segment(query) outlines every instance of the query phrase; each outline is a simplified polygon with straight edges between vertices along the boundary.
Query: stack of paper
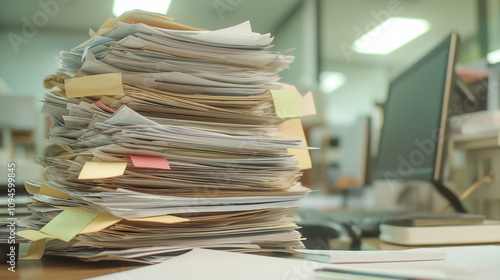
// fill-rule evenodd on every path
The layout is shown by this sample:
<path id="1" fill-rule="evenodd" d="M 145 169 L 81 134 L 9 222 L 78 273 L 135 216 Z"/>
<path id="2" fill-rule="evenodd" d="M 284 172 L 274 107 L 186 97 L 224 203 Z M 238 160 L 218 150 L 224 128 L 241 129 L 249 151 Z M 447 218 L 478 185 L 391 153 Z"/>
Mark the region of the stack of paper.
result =
<path id="1" fill-rule="evenodd" d="M 38 160 L 46 169 L 43 182 L 27 182 L 26 186 L 36 202 L 30 206 L 33 213 L 25 222 L 30 229 L 18 234 L 33 241 L 31 254 L 39 256 L 47 238 L 46 254 L 73 257 L 89 260 L 118 259 L 145 262 L 158 262 L 195 247 L 237 251 L 281 251 L 302 246 L 300 234 L 296 230 L 292 210 L 310 190 L 300 184 L 301 169 L 310 168 L 310 160 L 301 122 L 297 117 L 315 113 L 311 94 L 302 97 L 294 87 L 280 84 L 278 72 L 290 65 L 293 57 L 269 49 L 272 39 L 269 34 L 252 33 L 249 22 L 217 31 L 205 31 L 179 24 L 164 16 L 136 11 L 106 22 L 89 40 L 70 50 L 61 52 L 61 70 L 45 79 L 44 84 L 47 89 L 43 111 L 52 118 L 50 157 L 43 157 Z"/>

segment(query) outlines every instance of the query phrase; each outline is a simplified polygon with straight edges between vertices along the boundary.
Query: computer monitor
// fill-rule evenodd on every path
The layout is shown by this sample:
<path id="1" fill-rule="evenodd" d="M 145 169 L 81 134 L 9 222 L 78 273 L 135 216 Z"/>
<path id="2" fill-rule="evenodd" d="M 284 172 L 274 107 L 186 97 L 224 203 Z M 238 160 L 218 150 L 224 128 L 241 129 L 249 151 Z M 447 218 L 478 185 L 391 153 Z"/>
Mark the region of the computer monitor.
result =
<path id="1" fill-rule="evenodd" d="M 431 182 L 443 196 L 447 198 L 458 212 L 465 212 L 459 200 L 443 183 L 443 171 L 446 148 L 446 130 L 450 99 L 454 83 L 454 68 L 458 42 L 458 37 L 456 33 L 452 34 L 390 83 L 388 95 L 384 110 L 384 119 L 380 137 L 378 152 L 375 163 L 373 174 L 373 179 L 382 179 L 391 184 L 395 182 L 424 181 Z"/>

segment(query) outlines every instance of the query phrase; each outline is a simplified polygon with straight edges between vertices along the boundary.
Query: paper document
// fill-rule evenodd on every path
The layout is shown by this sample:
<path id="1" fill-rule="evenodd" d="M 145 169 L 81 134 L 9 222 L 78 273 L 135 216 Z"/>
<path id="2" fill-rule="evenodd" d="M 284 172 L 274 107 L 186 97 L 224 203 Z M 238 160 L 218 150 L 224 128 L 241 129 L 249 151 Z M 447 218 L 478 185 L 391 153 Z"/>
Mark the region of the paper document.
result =
<path id="1" fill-rule="evenodd" d="M 347 272 L 337 275 L 334 279 L 375 279 L 380 280 L 386 278 L 368 278 L 367 274 L 385 275 L 390 276 L 386 279 L 451 279 L 438 271 L 428 272 L 423 270 L 417 271 L 393 272 L 375 269 L 349 268 L 343 265 L 337 265 L 327 264 L 306 260 L 259 256 L 255 255 L 200 249 L 194 249 L 190 252 L 159 264 L 92 278 L 94 280 L 101 280 L 121 278 L 142 279 L 176 279 L 180 280 L 187 279 L 226 280 L 239 279 L 243 280 L 250 279 L 270 280 L 283 279 L 298 279 L 302 280 L 325 279 L 316 276 L 315 269 L 333 269 Z M 362 275 L 357 276 L 348 272 L 355 272 Z"/>
<path id="2" fill-rule="evenodd" d="M 282 90 L 280 72 L 290 66 L 295 58 L 285 50 L 271 50 L 272 35 L 253 32 L 249 21 L 213 31 L 180 24 L 163 15 L 134 10 L 107 21 L 84 42 L 60 53 L 58 70 L 45 78 L 44 111 L 51 120 L 49 139 L 52 144 L 47 156 L 36 158 L 45 171 L 42 182 L 26 182 L 26 187 L 33 196 L 32 213 L 24 222 L 31 231 L 25 234 L 29 240 L 46 243 L 44 255 L 77 258 L 87 261 L 118 260 L 145 263 L 159 263 L 194 248 L 252 252 L 284 252 L 303 247 L 302 238 L 295 223 L 293 210 L 310 191 L 300 181 L 302 170 L 312 168 L 302 123 L 297 118 L 285 123 L 286 118 L 312 114 L 315 109 L 311 94 L 303 96 L 296 90 Z"/>
<path id="3" fill-rule="evenodd" d="M 500 268 L 498 265 L 498 260 L 500 257 L 500 246 L 463 246 L 461 247 L 451 247 L 429 248 L 414 249 L 410 251 L 416 252 L 433 253 L 435 252 L 446 253 L 446 259 L 435 261 L 417 261 L 400 263 L 396 266 L 392 263 L 373 263 L 343 264 L 344 267 L 358 269 L 376 269 L 383 272 L 403 273 L 407 271 L 424 272 L 431 273 L 436 275 L 440 274 L 445 279 L 468 279 L 481 280 L 496 279 L 500 273 Z"/>
<path id="4" fill-rule="evenodd" d="M 447 255 L 446 252 L 432 251 L 421 251 L 412 249 L 408 250 L 394 251 L 352 251 L 330 250 L 308 250 L 305 249 L 296 251 L 305 254 L 306 258 L 312 259 L 324 262 L 341 264 L 342 263 L 368 263 L 397 262 L 420 261 L 426 261 L 445 260 Z"/>

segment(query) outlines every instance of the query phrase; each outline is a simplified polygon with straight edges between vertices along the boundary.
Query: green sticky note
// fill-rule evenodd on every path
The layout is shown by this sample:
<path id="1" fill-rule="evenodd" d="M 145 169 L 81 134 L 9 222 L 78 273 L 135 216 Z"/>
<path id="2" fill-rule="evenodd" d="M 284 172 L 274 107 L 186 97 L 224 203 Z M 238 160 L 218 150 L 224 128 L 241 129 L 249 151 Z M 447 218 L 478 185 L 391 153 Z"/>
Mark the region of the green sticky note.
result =
<path id="1" fill-rule="evenodd" d="M 298 101 L 295 92 L 291 90 L 270 90 L 276 110 L 276 114 L 281 118 L 288 118 L 301 117 L 302 115 Z"/>
<path id="2" fill-rule="evenodd" d="M 100 214 L 94 213 L 79 212 L 68 210 L 64 210 L 42 228 L 41 227 L 40 232 L 47 234 L 53 237 L 67 242 L 74 238 L 78 233 L 96 218 Z"/>

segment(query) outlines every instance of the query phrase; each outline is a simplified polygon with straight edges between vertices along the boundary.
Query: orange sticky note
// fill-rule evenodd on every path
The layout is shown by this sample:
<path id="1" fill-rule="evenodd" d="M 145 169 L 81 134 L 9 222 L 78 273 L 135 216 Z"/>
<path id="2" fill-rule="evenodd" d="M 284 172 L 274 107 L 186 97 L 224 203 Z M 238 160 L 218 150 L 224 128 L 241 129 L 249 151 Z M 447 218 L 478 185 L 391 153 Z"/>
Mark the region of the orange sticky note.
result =
<path id="1" fill-rule="evenodd" d="M 46 240 L 45 239 L 41 239 L 43 240 L 31 241 L 31 243 L 28 252 L 26 256 L 21 258 L 21 259 L 32 260 L 37 260 L 41 259 L 44 253 Z"/>
<path id="2" fill-rule="evenodd" d="M 131 160 L 134 166 L 134 167 L 141 168 L 152 168 L 157 169 L 170 170 L 170 166 L 167 160 L 168 159 L 166 159 L 162 157 L 144 156 L 131 155 L 129 156 L 128 156 Z"/>
<path id="3" fill-rule="evenodd" d="M 161 216 L 157 216 L 151 217 L 140 218 L 126 219 L 129 221 L 143 222 L 162 223 L 169 224 L 185 222 L 189 221 L 190 220 L 186 218 L 169 215 L 165 215 Z"/>
<path id="4" fill-rule="evenodd" d="M 67 193 L 56 189 L 44 184 L 42 184 L 40 190 L 39 189 L 39 194 L 47 195 L 50 196 L 66 200 L 69 198 L 69 194 Z"/>
<path id="5" fill-rule="evenodd" d="M 34 184 L 27 182 L 25 182 L 25 187 L 28 193 L 33 195 L 36 194 L 40 194 L 54 197 L 67 200 L 69 198 L 69 194 L 65 192 L 58 190 L 47 185 L 42 183 L 40 187 Z"/>
<path id="6" fill-rule="evenodd" d="M 91 233 L 100 231 L 117 223 L 123 219 L 120 218 L 102 214 L 98 215 L 95 219 L 79 232 L 79 234 Z"/>
<path id="7" fill-rule="evenodd" d="M 301 120 L 298 118 L 288 119 L 288 120 L 284 122 L 283 133 L 285 138 L 299 138 L 303 139 L 303 140 L 300 146 L 307 147 L 306 137 L 305 136 Z M 299 169 L 308 169 L 312 168 L 312 164 L 310 156 L 308 149 L 302 149 L 292 148 L 287 151 L 296 157 L 298 161 L 298 165 Z"/>

